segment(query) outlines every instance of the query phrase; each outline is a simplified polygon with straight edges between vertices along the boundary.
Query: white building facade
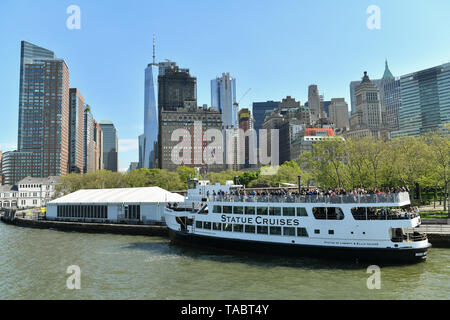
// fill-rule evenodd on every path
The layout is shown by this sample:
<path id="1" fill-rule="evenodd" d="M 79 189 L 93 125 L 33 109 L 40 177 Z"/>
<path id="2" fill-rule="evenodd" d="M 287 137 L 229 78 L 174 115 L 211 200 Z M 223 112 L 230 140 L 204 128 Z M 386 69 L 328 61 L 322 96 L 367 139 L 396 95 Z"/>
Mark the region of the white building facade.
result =
<path id="1" fill-rule="evenodd" d="M 0 209 L 24 209 L 45 207 L 50 200 L 54 197 L 55 192 L 55 188 L 59 183 L 59 177 L 37 178 L 27 177 L 18 182 L 17 185 L 11 186 L 8 185 L 0 186 Z"/>

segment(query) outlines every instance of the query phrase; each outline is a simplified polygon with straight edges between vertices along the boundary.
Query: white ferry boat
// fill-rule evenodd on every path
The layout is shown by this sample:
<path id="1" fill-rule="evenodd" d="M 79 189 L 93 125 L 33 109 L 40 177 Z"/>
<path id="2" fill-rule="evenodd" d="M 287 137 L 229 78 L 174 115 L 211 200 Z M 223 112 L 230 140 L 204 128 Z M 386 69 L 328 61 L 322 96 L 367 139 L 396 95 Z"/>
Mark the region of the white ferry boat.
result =
<path id="1" fill-rule="evenodd" d="M 169 203 L 165 211 L 165 218 L 172 242 L 184 244 L 193 244 L 234 251 L 247 251 L 259 253 L 346 259 L 377 262 L 417 262 L 424 261 L 427 256 L 427 249 L 431 246 L 425 234 L 418 233 L 416 228 L 421 224 L 419 215 L 406 210 L 410 205 L 409 193 L 405 192 L 384 194 L 346 195 L 334 196 L 278 194 L 265 193 L 261 196 L 242 191 L 242 186 L 228 185 L 210 185 L 209 181 L 200 181 L 193 179 L 190 184 L 185 203 Z"/>

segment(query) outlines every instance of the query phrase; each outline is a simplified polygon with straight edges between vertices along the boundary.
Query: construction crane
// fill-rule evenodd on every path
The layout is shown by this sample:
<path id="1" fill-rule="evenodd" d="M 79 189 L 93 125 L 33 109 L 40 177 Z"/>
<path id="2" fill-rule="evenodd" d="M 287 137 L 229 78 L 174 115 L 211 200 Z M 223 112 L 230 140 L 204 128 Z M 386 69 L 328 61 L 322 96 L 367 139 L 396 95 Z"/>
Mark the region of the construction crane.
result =
<path id="1" fill-rule="evenodd" d="M 240 103 L 243 99 L 251 90 L 251 88 L 249 88 L 242 96 L 237 103 L 235 100 L 234 104 L 236 108 L 237 107 L 238 108 Z"/>

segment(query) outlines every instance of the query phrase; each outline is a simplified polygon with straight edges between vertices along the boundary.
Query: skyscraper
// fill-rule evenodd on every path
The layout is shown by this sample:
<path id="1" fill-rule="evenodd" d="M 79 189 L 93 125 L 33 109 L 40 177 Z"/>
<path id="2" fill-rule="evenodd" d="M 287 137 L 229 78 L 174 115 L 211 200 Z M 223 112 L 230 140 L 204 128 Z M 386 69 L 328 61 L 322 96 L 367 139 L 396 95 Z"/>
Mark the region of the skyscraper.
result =
<path id="1" fill-rule="evenodd" d="M 116 129 L 114 125 L 111 121 L 100 121 L 100 127 L 103 133 L 103 157 L 104 169 L 116 172 L 118 171 L 118 138 Z"/>
<path id="2" fill-rule="evenodd" d="M 158 94 L 159 93 L 158 80 L 159 75 L 164 75 L 167 68 L 175 67 L 177 63 L 169 61 L 156 63 L 155 38 L 153 38 L 153 61 L 149 64 L 145 70 L 144 105 L 144 134 L 139 136 L 139 159 L 138 168 L 156 168 L 158 159 L 157 149 L 159 125 Z"/>
<path id="3" fill-rule="evenodd" d="M 160 144 L 161 148 L 160 153 L 160 162 L 161 169 L 173 171 L 179 166 L 174 160 L 172 152 L 175 147 L 179 145 L 179 141 L 172 141 L 172 135 L 176 129 L 188 130 L 189 137 L 183 137 L 183 142 L 187 143 L 187 148 L 181 153 L 187 152 L 190 156 L 190 161 L 182 165 L 201 168 L 203 172 L 223 170 L 223 165 L 219 160 L 219 153 L 223 153 L 222 146 L 217 149 L 212 156 L 218 163 L 208 163 L 204 156 L 205 150 L 210 141 L 205 138 L 205 132 L 209 129 L 222 130 L 221 114 L 216 110 L 212 108 L 208 109 L 196 106 L 188 101 L 185 107 L 174 110 L 161 110 L 160 125 Z M 225 156 L 222 161 L 225 162 Z"/>
<path id="4" fill-rule="evenodd" d="M 236 103 L 236 82 L 235 78 L 232 78 L 229 73 L 223 73 L 222 77 L 218 77 L 211 81 L 211 107 L 219 111 L 222 115 L 222 121 L 224 129 L 231 128 L 238 128 L 238 106 Z"/>
<path id="5" fill-rule="evenodd" d="M 382 112 L 384 116 L 383 121 L 387 129 L 391 131 L 398 130 L 398 113 L 401 106 L 400 79 L 397 79 L 394 77 L 389 69 L 387 61 L 386 60 L 385 67 L 385 71 L 383 76 L 381 80 L 381 84 L 382 90 L 379 92 L 382 93 L 381 100 Z"/>
<path id="6" fill-rule="evenodd" d="M 103 132 L 100 127 L 100 124 L 96 121 L 94 119 L 94 126 L 93 124 L 94 130 L 94 136 L 93 138 L 95 146 L 95 153 L 94 151 L 95 157 L 94 155 L 95 161 L 95 167 L 94 169 L 95 171 L 104 169 L 103 158 Z"/>
<path id="7" fill-rule="evenodd" d="M 84 111 L 85 103 L 83 98 L 79 90 L 75 88 L 70 88 L 69 93 L 70 98 L 69 103 L 70 110 L 69 117 L 70 128 L 69 133 L 69 152 L 70 156 L 69 165 L 69 171 L 79 173 L 83 172 L 84 138 Z"/>
<path id="8" fill-rule="evenodd" d="M 407 136 L 419 136 L 429 131 L 439 129 L 446 123 L 450 123 L 450 62 L 442 65 L 405 75 L 400 78 L 401 102 L 399 113 L 399 130 L 392 132 L 392 137 Z"/>
<path id="9" fill-rule="evenodd" d="M 348 113 L 348 104 L 346 103 L 344 98 L 333 98 L 329 107 L 329 120 L 334 123 L 334 128 L 337 129 L 341 129 L 345 128 L 348 129 L 350 128 L 349 124 Z"/>
<path id="10" fill-rule="evenodd" d="M 321 106 L 322 106 L 319 94 L 317 85 L 310 85 L 308 89 L 308 106 L 310 110 L 311 114 L 311 119 L 313 123 L 321 118 L 323 110 L 322 110 Z"/>
<path id="11" fill-rule="evenodd" d="M 263 124 L 265 119 L 266 112 L 271 112 L 278 108 L 279 101 L 268 101 L 266 102 L 254 102 L 252 106 L 253 115 L 254 119 L 254 128 L 256 132 L 257 136 L 259 134 L 259 130 L 262 129 Z M 259 145 L 259 139 L 258 141 L 258 147 Z"/>
<path id="12" fill-rule="evenodd" d="M 21 42 L 21 56 L 19 96 L 18 150 L 3 154 L 5 166 L 2 170 L 5 177 L 5 183 L 13 184 L 27 176 L 38 177 L 44 177 L 64 175 L 68 172 L 69 166 L 69 75 L 68 68 L 64 60 L 55 58 L 53 52 L 24 41 Z"/>
<path id="13" fill-rule="evenodd" d="M 361 83 L 360 79 L 359 81 L 352 81 L 350 84 L 350 98 L 351 110 L 351 114 L 354 114 L 356 111 L 356 96 L 355 91 L 356 93 L 356 89 Z M 371 80 L 380 91 L 380 95 L 382 92 L 382 88 L 381 79 L 374 79 L 376 80 Z"/>
<path id="14" fill-rule="evenodd" d="M 188 69 L 181 69 L 177 66 L 172 65 L 171 67 L 163 68 L 164 73 L 158 76 L 158 107 L 159 111 L 164 110 L 175 110 L 178 108 L 184 108 L 185 104 L 185 101 L 197 101 L 197 79 L 191 76 Z"/>
<path id="15" fill-rule="evenodd" d="M 166 161 L 165 150 L 167 150 L 168 146 L 163 133 L 164 128 L 161 122 L 163 112 L 176 111 L 189 108 L 187 106 L 192 106 L 197 107 L 197 94 L 196 89 L 197 79 L 191 76 L 188 69 L 181 69 L 173 63 L 169 65 L 163 65 L 160 67 L 158 79 L 158 137 L 157 148 L 158 167 L 163 169 L 166 165 Z"/>
<path id="16" fill-rule="evenodd" d="M 22 133 L 25 122 L 23 118 L 24 116 L 24 97 L 26 88 L 25 73 L 25 68 L 27 64 L 33 64 L 34 60 L 41 59 L 54 59 L 55 57 L 54 52 L 49 50 L 30 43 L 25 41 L 21 41 L 20 73 L 19 94 L 19 106 L 18 129 L 18 150 L 22 150 Z"/>
<path id="17" fill-rule="evenodd" d="M 370 136 L 378 138 L 389 138 L 389 132 L 386 130 L 382 120 L 382 114 L 380 96 L 380 91 L 373 81 L 372 82 L 366 72 L 364 72 L 364 76 L 359 86 L 357 86 L 355 91 L 356 99 L 356 109 L 355 113 L 351 115 L 350 124 L 351 130 L 345 133 L 346 137 L 351 138 Z"/>
<path id="18" fill-rule="evenodd" d="M 84 142 L 83 155 L 83 172 L 86 173 L 93 171 L 95 171 L 96 166 L 95 165 L 95 153 L 94 130 L 94 119 L 92 115 L 90 106 L 86 105 L 84 112 L 84 129 L 83 138 Z"/>

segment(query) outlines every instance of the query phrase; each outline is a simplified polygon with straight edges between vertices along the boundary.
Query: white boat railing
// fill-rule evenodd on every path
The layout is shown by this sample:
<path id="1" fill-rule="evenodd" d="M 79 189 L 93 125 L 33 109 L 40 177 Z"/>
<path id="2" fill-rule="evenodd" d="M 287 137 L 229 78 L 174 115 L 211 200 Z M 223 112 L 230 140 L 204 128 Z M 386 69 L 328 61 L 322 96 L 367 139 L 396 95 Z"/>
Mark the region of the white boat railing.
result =
<path id="1" fill-rule="evenodd" d="M 401 192 L 399 193 L 364 194 L 334 195 L 280 195 L 276 194 L 258 195 L 235 195 L 231 194 L 217 195 L 210 195 L 207 201 L 226 202 L 252 202 L 259 203 L 257 202 L 266 203 L 305 203 L 346 204 L 363 204 L 386 203 L 406 203 L 410 202 L 409 192 Z"/>

